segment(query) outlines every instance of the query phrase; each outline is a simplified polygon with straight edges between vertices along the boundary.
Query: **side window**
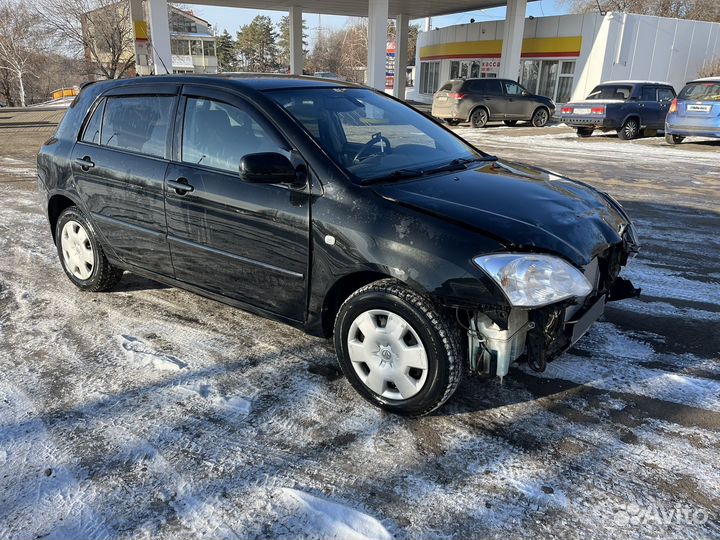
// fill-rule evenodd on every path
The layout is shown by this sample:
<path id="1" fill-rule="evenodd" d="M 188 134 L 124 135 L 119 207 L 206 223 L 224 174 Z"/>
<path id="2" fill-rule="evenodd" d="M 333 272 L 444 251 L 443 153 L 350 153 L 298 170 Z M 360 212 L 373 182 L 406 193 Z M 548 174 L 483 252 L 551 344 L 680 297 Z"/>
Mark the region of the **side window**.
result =
<path id="1" fill-rule="evenodd" d="M 641 101 L 657 101 L 657 87 L 646 86 L 642 88 Z"/>
<path id="2" fill-rule="evenodd" d="M 491 95 L 502 95 L 502 90 L 501 86 L 500 81 L 488 79 L 484 81 L 486 88 L 485 93 Z"/>
<path id="3" fill-rule="evenodd" d="M 668 101 L 672 101 L 676 97 L 674 90 L 666 87 L 662 87 L 658 89 L 658 100 L 662 102 Z"/>
<path id="4" fill-rule="evenodd" d="M 144 154 L 157 157 L 165 157 L 166 153 L 167 138 L 173 104 L 175 96 L 120 96 L 106 98 L 102 127 L 101 145 Z"/>
<path id="5" fill-rule="evenodd" d="M 503 81 L 504 86 L 506 94 L 513 96 L 516 95 L 521 95 L 524 89 L 516 83 L 507 81 Z"/>
<path id="6" fill-rule="evenodd" d="M 263 122 L 249 107 L 239 108 L 219 101 L 200 98 L 187 98 L 183 126 L 182 149 L 182 162 L 199 164 L 231 172 L 237 173 L 241 158 L 246 154 L 262 152 L 287 152 L 287 146 L 272 129 Z"/>
<path id="7" fill-rule="evenodd" d="M 104 98 L 95 108 L 91 116 L 84 129 L 81 139 L 82 142 L 96 144 L 100 144 L 100 134 L 102 117 L 105 104 Z"/>

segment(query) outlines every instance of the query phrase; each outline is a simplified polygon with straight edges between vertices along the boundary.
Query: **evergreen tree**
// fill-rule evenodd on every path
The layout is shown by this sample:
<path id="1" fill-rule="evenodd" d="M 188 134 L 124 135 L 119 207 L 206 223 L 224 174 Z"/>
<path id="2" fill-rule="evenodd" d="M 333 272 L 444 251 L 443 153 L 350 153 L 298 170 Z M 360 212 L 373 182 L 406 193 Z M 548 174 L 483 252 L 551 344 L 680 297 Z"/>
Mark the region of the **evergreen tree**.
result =
<path id="1" fill-rule="evenodd" d="M 236 44 L 232 37 L 225 29 L 222 34 L 216 38 L 216 52 L 220 69 L 220 71 L 227 72 L 236 71 L 238 68 L 236 54 Z"/>
<path id="2" fill-rule="evenodd" d="M 278 62 L 284 67 L 289 67 L 290 63 L 290 21 L 289 16 L 283 16 L 277 26 L 278 32 Z M 306 60 L 309 51 L 307 49 L 307 29 L 308 29 L 306 21 L 303 18 L 302 25 L 302 40 L 303 56 Z"/>
<path id="3" fill-rule="evenodd" d="M 276 42 L 277 35 L 274 30 L 274 26 L 270 17 L 258 15 L 248 25 L 244 25 L 237 33 L 237 47 L 241 68 L 246 71 L 257 72 L 271 72 L 278 70 L 278 48 Z"/>

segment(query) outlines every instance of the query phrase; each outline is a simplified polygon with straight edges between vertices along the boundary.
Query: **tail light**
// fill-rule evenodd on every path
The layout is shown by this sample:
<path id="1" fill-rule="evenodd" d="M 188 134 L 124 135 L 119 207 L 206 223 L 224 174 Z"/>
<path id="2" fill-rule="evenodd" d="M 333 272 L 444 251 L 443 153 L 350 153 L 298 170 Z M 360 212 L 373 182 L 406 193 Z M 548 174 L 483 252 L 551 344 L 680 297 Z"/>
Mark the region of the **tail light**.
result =
<path id="1" fill-rule="evenodd" d="M 591 108 L 591 114 L 605 115 L 606 110 L 605 106 L 597 106 Z"/>
<path id="2" fill-rule="evenodd" d="M 563 107 L 562 110 L 562 114 L 572 114 L 574 110 L 573 107 Z"/>
<path id="3" fill-rule="evenodd" d="M 678 110 L 678 101 L 676 97 L 671 103 L 669 110 L 670 113 L 676 113 Z"/>
<path id="4" fill-rule="evenodd" d="M 465 97 L 466 95 L 467 94 L 460 93 L 454 92 L 456 93 L 449 93 L 448 96 L 449 98 L 459 100 Z"/>

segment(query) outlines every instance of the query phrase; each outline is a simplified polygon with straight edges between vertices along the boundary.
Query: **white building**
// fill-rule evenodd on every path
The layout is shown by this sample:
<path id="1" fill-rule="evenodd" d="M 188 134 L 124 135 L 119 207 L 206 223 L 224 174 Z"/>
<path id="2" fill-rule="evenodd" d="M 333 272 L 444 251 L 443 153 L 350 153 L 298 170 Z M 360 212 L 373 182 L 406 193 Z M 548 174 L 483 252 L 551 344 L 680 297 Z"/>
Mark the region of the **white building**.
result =
<path id="1" fill-rule="evenodd" d="M 135 34 L 135 48 L 136 70 L 139 75 L 148 75 L 154 73 L 218 73 L 218 62 L 216 52 L 216 38 L 209 22 L 188 11 L 181 10 L 174 6 L 168 5 L 163 23 L 168 26 L 170 42 L 170 62 L 163 60 L 157 68 L 153 68 L 153 37 L 148 22 L 152 16 L 148 8 L 141 0 L 131 0 L 130 4 Z"/>
<path id="2" fill-rule="evenodd" d="M 619 13 L 590 13 L 525 19 L 520 68 L 517 78 L 529 91 L 550 97 L 560 103 L 583 98 L 601 81 L 627 79 L 668 81 L 678 90 L 689 80 L 696 77 L 701 69 L 720 56 L 720 24 Z M 416 66 L 420 66 L 415 86 L 407 92 L 408 99 L 431 103 L 433 93 L 448 79 L 460 77 L 501 77 L 501 57 L 503 46 L 504 20 L 451 26 L 419 33 L 416 51 Z"/>

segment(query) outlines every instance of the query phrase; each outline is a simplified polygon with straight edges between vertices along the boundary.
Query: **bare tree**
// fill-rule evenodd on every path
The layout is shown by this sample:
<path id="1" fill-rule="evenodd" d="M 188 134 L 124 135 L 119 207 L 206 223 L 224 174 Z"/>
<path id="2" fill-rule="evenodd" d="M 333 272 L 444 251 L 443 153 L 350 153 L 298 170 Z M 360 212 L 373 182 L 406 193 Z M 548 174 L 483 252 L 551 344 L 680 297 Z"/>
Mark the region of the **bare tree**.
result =
<path id="1" fill-rule="evenodd" d="M 597 11 L 599 10 L 624 12 L 666 17 L 716 22 L 720 22 L 720 1 L 716 0 L 561 0 L 565 4 L 570 5 L 574 12 L 580 13 Z"/>
<path id="2" fill-rule="evenodd" d="M 720 77 L 720 57 L 718 57 L 713 60 L 709 62 L 702 68 L 698 74 L 698 78 L 709 77 Z"/>
<path id="3" fill-rule="evenodd" d="M 0 0 L 0 48 L 0 70 L 7 71 L 13 75 L 18 86 L 18 94 L 20 106 L 25 107 L 26 103 L 24 78 L 31 73 L 31 61 L 33 57 L 43 50 L 43 35 L 39 28 L 37 14 L 24 4 L 10 0 Z"/>
<path id="4" fill-rule="evenodd" d="M 94 74 L 107 79 L 114 79 L 126 76 L 134 66 L 134 31 L 131 20 L 129 2 L 114 0 L 40 0 L 36 3 L 47 28 L 56 36 L 58 42 L 70 47 L 74 53 L 84 55 Z"/>

